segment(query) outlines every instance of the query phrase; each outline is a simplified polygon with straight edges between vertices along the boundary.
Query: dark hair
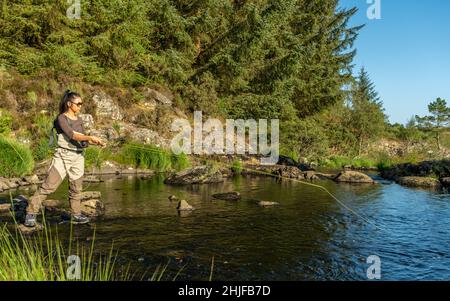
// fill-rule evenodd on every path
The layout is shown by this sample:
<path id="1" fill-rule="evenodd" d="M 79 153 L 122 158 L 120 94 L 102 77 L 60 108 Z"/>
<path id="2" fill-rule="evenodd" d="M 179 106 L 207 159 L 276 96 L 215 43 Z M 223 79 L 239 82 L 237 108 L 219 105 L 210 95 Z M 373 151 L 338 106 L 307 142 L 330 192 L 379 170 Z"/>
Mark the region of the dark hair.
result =
<path id="1" fill-rule="evenodd" d="M 62 114 L 66 112 L 67 112 L 68 109 L 67 102 L 72 101 L 76 98 L 77 98 L 81 97 L 79 93 L 71 91 L 72 90 L 66 90 L 60 102 L 59 109 L 59 113 Z"/>

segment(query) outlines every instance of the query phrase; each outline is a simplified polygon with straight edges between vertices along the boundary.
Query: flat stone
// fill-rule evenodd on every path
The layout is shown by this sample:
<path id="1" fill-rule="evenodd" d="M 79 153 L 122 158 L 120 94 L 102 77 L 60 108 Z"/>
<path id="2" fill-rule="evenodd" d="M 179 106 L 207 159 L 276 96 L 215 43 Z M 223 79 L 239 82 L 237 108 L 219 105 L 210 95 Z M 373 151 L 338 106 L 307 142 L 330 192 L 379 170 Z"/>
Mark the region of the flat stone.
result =
<path id="1" fill-rule="evenodd" d="M 81 198 L 82 202 L 84 200 L 97 199 L 101 199 L 101 192 L 97 191 L 86 191 L 81 193 Z"/>
<path id="2" fill-rule="evenodd" d="M 177 210 L 180 211 L 190 211 L 195 210 L 193 206 L 191 206 L 186 200 L 182 200 L 178 203 Z"/>
<path id="3" fill-rule="evenodd" d="M 19 231 L 23 234 L 26 235 L 30 235 L 38 231 L 40 231 L 44 228 L 43 227 L 41 224 L 37 224 L 36 227 L 32 227 L 32 228 L 26 226 L 22 224 L 20 224 L 16 226 Z"/>
<path id="4" fill-rule="evenodd" d="M 98 183 L 103 182 L 102 180 L 95 176 L 91 175 L 89 176 L 87 176 L 83 177 L 83 182 L 88 183 Z"/>
<path id="5" fill-rule="evenodd" d="M 0 212 L 8 212 L 11 208 L 11 204 L 7 203 L 2 203 L 4 204 L 0 204 Z"/>
<path id="6" fill-rule="evenodd" d="M 216 199 L 230 201 L 237 201 L 241 199 L 241 196 L 239 192 L 227 192 L 229 193 L 225 193 L 213 194 L 212 197 Z"/>
<path id="7" fill-rule="evenodd" d="M 259 200 L 258 205 L 264 207 L 269 207 L 277 206 L 281 205 L 277 202 L 261 201 L 260 202 Z"/>

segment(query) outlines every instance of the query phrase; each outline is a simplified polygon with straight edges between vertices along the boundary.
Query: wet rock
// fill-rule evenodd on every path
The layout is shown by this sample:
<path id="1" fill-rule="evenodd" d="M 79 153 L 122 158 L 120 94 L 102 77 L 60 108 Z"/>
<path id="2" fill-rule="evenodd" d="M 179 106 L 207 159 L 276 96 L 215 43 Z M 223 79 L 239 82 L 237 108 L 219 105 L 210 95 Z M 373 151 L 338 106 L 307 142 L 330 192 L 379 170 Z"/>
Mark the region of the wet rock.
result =
<path id="1" fill-rule="evenodd" d="M 361 183 L 374 184 L 375 182 L 372 178 L 365 174 L 360 172 L 352 171 L 345 171 L 340 173 L 339 173 L 334 180 L 339 183 Z"/>
<path id="2" fill-rule="evenodd" d="M 400 185 L 406 186 L 409 187 L 414 187 L 421 188 L 419 187 L 426 188 L 441 188 L 441 184 L 437 179 L 426 177 L 400 177 L 402 178 L 398 178 L 396 182 Z"/>
<path id="3" fill-rule="evenodd" d="M 321 180 L 333 180 L 337 177 L 336 176 L 335 174 L 329 174 L 316 172 L 315 175 Z"/>
<path id="4" fill-rule="evenodd" d="M 193 206 L 191 206 L 186 200 L 182 200 L 178 203 L 177 210 L 180 211 L 190 211 L 195 210 Z"/>
<path id="5" fill-rule="evenodd" d="M 429 177 L 435 174 L 441 178 L 450 177 L 450 160 L 442 160 L 438 161 L 426 161 L 415 164 L 410 163 L 400 164 L 391 167 L 387 169 L 381 171 L 381 176 L 386 179 L 392 180 L 396 180 L 402 177 Z"/>
<path id="6" fill-rule="evenodd" d="M 86 191 L 81 193 L 81 199 L 82 201 L 92 199 L 101 199 L 101 192 L 97 191 Z"/>
<path id="7" fill-rule="evenodd" d="M 91 199 L 89 200 L 83 200 L 81 203 L 81 212 L 87 216 L 92 217 L 97 217 L 101 216 L 105 214 L 105 207 L 103 203 L 100 200 L 96 199 Z"/>
<path id="8" fill-rule="evenodd" d="M 200 166 L 194 168 L 183 171 L 172 175 L 164 181 L 165 184 L 180 185 L 199 184 L 203 184 L 223 182 L 224 180 L 220 170 L 214 168 L 210 166 Z"/>
<path id="9" fill-rule="evenodd" d="M 304 178 L 307 180 L 313 181 L 315 180 L 319 180 L 320 178 L 316 175 L 315 171 L 308 171 L 304 173 Z"/>
<path id="10" fill-rule="evenodd" d="M 24 181 L 31 185 L 39 184 L 43 182 L 44 181 L 41 181 L 37 175 L 33 175 L 25 177 L 24 176 L 23 181 Z"/>
<path id="11" fill-rule="evenodd" d="M 446 188 L 450 188 L 450 177 L 444 177 L 446 178 L 441 178 L 440 181 L 442 186 Z"/>
<path id="12" fill-rule="evenodd" d="M 30 235 L 38 231 L 39 231 L 43 230 L 43 226 L 40 224 L 38 224 L 34 227 L 27 227 L 22 224 L 18 224 L 16 227 L 22 234 L 26 235 Z"/>
<path id="13" fill-rule="evenodd" d="M 83 182 L 86 183 L 98 183 L 103 182 L 102 180 L 95 176 L 91 175 L 83 177 Z"/>
<path id="14" fill-rule="evenodd" d="M 241 196 L 239 192 L 227 192 L 229 193 L 225 193 L 213 194 L 212 197 L 216 199 L 230 201 L 237 201 L 241 199 Z"/>
<path id="15" fill-rule="evenodd" d="M 60 207 L 62 204 L 62 202 L 58 200 L 46 200 L 44 201 L 43 202 L 43 206 L 47 208 L 51 208 Z"/>
<path id="16" fill-rule="evenodd" d="M 259 206 L 264 207 L 271 207 L 277 206 L 281 205 L 277 202 L 261 201 L 259 201 L 258 204 Z"/>
<path id="17" fill-rule="evenodd" d="M 11 208 L 11 204 L 7 203 L 0 203 L 0 213 L 3 212 L 9 212 Z"/>
<path id="18" fill-rule="evenodd" d="M 275 174 L 280 177 L 285 178 L 304 180 L 304 175 L 302 171 L 297 167 L 291 166 L 285 166 L 281 168 L 275 173 Z"/>
<path id="19" fill-rule="evenodd" d="M 178 198 L 176 196 L 172 195 L 168 197 L 168 199 L 170 202 L 177 201 L 178 201 Z"/>

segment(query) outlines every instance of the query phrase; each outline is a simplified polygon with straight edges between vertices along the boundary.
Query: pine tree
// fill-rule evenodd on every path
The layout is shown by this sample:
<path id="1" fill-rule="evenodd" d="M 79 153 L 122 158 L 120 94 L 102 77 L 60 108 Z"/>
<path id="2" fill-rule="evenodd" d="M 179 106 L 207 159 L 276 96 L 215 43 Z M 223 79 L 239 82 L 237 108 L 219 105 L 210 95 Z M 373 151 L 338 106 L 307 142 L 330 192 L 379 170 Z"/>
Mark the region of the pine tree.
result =
<path id="1" fill-rule="evenodd" d="M 373 83 L 370 79 L 368 73 L 362 68 L 353 86 L 351 93 L 351 104 L 352 116 L 350 125 L 358 142 L 358 155 L 361 155 L 363 146 L 371 139 L 379 137 L 384 132 L 387 117 L 384 113 L 383 105 L 378 96 Z"/>
<path id="2" fill-rule="evenodd" d="M 450 107 L 448 107 L 445 99 L 437 98 L 435 102 L 430 103 L 428 107 L 429 113 L 432 115 L 423 117 L 416 116 L 416 119 L 420 128 L 426 131 L 432 132 L 435 136 L 436 141 L 438 150 L 441 150 L 441 136 L 442 132 L 449 128 L 450 122 Z"/>

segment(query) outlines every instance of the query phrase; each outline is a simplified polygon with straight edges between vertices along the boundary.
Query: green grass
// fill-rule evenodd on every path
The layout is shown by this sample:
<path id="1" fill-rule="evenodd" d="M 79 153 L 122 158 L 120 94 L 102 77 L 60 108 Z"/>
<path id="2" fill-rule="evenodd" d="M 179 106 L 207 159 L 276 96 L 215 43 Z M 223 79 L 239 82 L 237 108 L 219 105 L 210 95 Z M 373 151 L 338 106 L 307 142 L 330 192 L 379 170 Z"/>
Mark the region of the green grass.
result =
<path id="1" fill-rule="evenodd" d="M 185 154 L 176 155 L 169 151 L 152 145 L 146 145 L 134 142 L 129 142 L 123 146 L 119 155 L 115 159 L 120 163 L 133 165 L 138 168 L 147 168 L 162 172 L 170 170 L 180 170 L 186 168 L 190 165 L 188 158 Z"/>
<path id="2" fill-rule="evenodd" d="M 234 161 L 233 161 L 231 169 L 233 172 L 233 173 L 237 174 L 241 174 L 243 170 L 243 165 L 241 161 L 237 160 L 236 160 Z"/>
<path id="3" fill-rule="evenodd" d="M 12 139 L 0 135 L 0 176 L 5 177 L 19 177 L 24 176 L 31 173 L 34 167 L 34 161 L 32 153 L 27 147 L 23 145 Z"/>
<path id="4" fill-rule="evenodd" d="M 116 264 L 116 255 L 114 255 L 113 248 L 104 256 L 95 254 L 94 249 L 95 235 L 89 247 L 82 246 L 77 242 L 76 246 L 72 246 L 72 237 L 70 237 L 70 243 L 68 247 L 64 247 L 56 232 L 52 232 L 50 228 L 44 225 L 44 229 L 35 236 L 29 237 L 24 235 L 19 231 L 12 233 L 4 226 L 0 228 L 0 281 L 67 281 L 71 280 L 88 281 L 96 281 L 129 280 L 128 268 L 122 273 L 117 271 Z M 68 273 L 74 265 L 73 262 L 66 260 L 72 255 L 78 256 L 80 261 L 80 271 L 79 278 L 74 278 L 72 273 Z"/>
<path id="5" fill-rule="evenodd" d="M 106 148 L 102 149 L 98 147 L 94 146 L 89 146 L 85 151 L 85 167 L 88 168 L 93 167 L 97 168 L 101 168 L 102 165 L 105 161 L 110 159 L 112 155 L 112 151 L 110 149 Z"/>

